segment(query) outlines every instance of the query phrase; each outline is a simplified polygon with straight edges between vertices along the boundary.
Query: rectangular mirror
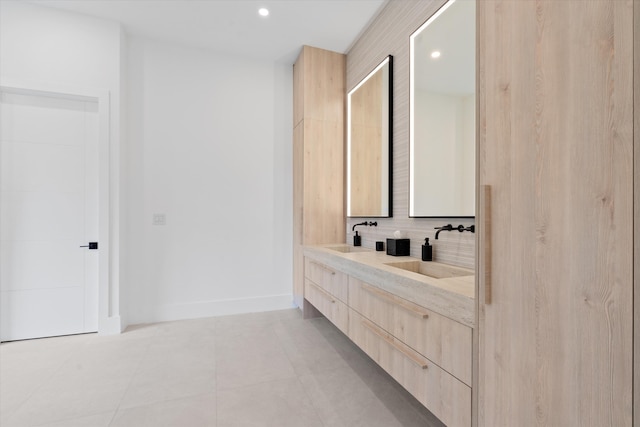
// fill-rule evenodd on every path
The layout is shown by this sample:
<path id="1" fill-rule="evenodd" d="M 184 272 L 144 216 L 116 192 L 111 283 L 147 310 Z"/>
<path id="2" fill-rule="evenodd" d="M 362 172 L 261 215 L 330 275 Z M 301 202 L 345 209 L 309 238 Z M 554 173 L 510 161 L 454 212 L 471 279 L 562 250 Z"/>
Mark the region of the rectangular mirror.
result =
<path id="1" fill-rule="evenodd" d="M 353 89 L 348 93 L 347 102 L 347 217 L 390 217 L 391 213 L 392 129 L 392 56 L 389 56 L 380 64 Z"/>
<path id="2" fill-rule="evenodd" d="M 475 91 L 476 81 L 475 0 L 450 0 L 411 35 L 410 42 L 410 174 L 409 217 L 475 217 L 475 186 L 476 108 Z"/>

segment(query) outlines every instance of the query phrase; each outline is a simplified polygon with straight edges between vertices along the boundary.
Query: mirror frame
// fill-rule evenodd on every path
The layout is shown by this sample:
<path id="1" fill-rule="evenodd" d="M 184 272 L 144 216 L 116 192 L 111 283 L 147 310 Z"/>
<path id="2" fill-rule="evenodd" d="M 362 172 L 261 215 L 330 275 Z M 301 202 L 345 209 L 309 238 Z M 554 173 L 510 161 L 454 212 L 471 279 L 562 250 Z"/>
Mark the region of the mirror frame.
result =
<path id="1" fill-rule="evenodd" d="M 349 218 L 389 218 L 393 217 L 393 205 L 392 201 L 393 191 L 393 55 L 388 55 L 352 89 L 347 94 L 347 133 L 346 137 L 347 141 L 346 150 L 346 216 Z M 387 137 L 388 141 L 388 215 L 350 215 L 351 207 L 351 95 L 387 63 L 389 65 L 388 72 L 388 133 Z M 382 142 L 384 141 L 384 136 Z"/>
<path id="2" fill-rule="evenodd" d="M 457 1 L 455 0 L 448 0 L 441 6 L 422 24 L 410 35 L 410 44 L 409 55 L 410 59 L 409 70 L 409 145 L 408 171 L 409 175 L 408 180 L 408 218 L 466 218 L 473 219 L 476 215 L 470 216 L 444 216 L 422 215 L 412 215 L 412 211 L 413 191 L 415 186 L 412 173 L 413 165 L 412 158 L 414 158 L 414 146 L 415 142 L 414 133 L 414 106 L 415 98 L 414 94 L 415 80 L 414 82 L 415 75 L 414 71 L 415 65 L 414 50 L 415 52 L 415 38 L 453 4 Z M 478 116 L 477 79 L 476 74 L 476 95 L 475 110 L 476 121 Z M 478 126 L 476 122 L 476 146 L 477 146 L 477 128 Z M 477 181 L 477 170 L 474 175 Z M 476 70 L 477 68 L 477 57 L 476 59 Z"/>

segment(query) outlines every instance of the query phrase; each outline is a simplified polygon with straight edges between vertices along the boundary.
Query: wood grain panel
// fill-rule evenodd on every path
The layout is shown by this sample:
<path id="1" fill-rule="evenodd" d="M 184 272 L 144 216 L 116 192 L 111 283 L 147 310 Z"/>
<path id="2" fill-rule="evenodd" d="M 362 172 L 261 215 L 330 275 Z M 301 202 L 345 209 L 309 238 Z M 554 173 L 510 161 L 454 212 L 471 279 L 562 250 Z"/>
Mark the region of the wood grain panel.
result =
<path id="1" fill-rule="evenodd" d="M 484 154 L 480 140 L 481 135 L 485 133 L 486 125 L 483 121 L 487 115 L 480 113 L 485 109 L 480 107 L 485 98 L 484 82 L 481 78 L 484 74 L 484 61 L 479 61 L 478 58 L 484 57 L 485 36 L 486 32 L 484 25 L 486 21 L 484 12 L 485 8 L 476 8 L 476 118 L 476 151 L 475 155 L 476 161 L 475 175 L 476 191 L 476 201 L 475 210 L 477 214 L 476 218 L 480 227 L 485 223 L 490 223 L 490 218 L 485 217 L 489 210 L 485 210 L 480 195 L 485 199 L 490 195 L 491 188 L 487 186 L 487 192 L 483 194 L 482 190 L 479 165 L 485 164 L 486 159 L 481 158 Z M 474 319 L 476 325 L 473 330 L 472 357 L 472 426 L 477 427 L 479 423 L 480 402 L 479 397 L 479 378 L 480 364 L 479 331 L 480 318 L 483 317 L 483 311 L 484 305 L 479 302 L 481 297 L 481 274 L 485 271 L 481 271 L 481 264 L 484 258 L 480 251 L 481 245 L 480 237 L 484 230 L 480 229 L 476 232 L 475 241 L 475 297 L 476 307 Z M 488 243 L 490 248 L 491 242 L 484 241 L 484 247 Z"/>
<path id="2" fill-rule="evenodd" d="M 408 218 L 409 164 L 409 36 L 446 2 L 446 0 L 403 0 L 401 1 L 389 1 L 358 39 L 347 53 L 347 90 L 351 90 L 355 86 L 388 55 L 394 55 L 393 90 L 393 170 L 392 193 L 393 207 L 392 218 L 376 218 L 379 227 L 359 228 L 363 247 L 375 248 L 375 241 L 383 241 L 392 236 L 395 230 L 402 230 L 411 241 L 410 254 L 415 257 L 420 257 L 422 245 L 425 237 L 429 237 L 434 245 L 433 260 L 470 268 L 474 267 L 475 237 L 470 233 L 441 233 L 439 239 L 435 241 L 435 227 L 451 222 L 467 226 L 474 223 L 473 219 L 456 220 L 444 219 Z M 347 219 L 346 237 L 348 242 L 352 241 L 351 225 L 361 222 L 361 218 Z"/>
<path id="3" fill-rule="evenodd" d="M 367 327 L 368 321 L 354 310 L 349 309 L 349 325 L 348 330 L 349 336 L 358 346 L 435 415 L 448 426 L 452 427 L 459 426 L 469 427 L 471 423 L 471 389 L 466 385 L 427 359 L 425 370 L 422 356 L 417 352 L 412 355 L 413 350 L 376 327 Z"/>
<path id="4" fill-rule="evenodd" d="M 634 400 L 633 406 L 634 420 L 634 426 L 640 427 L 640 0 L 633 0 L 633 13 L 634 19 L 633 26 L 634 50 L 633 54 L 634 62 L 633 70 L 634 88 L 634 129 L 633 133 L 634 143 L 634 253 L 634 371 L 634 388 L 633 392 Z"/>
<path id="5" fill-rule="evenodd" d="M 339 329 L 346 334 L 348 333 L 348 316 L 349 314 L 347 305 L 321 287 L 306 279 L 305 282 L 305 299 L 308 301 L 321 313 Z"/>
<path id="6" fill-rule="evenodd" d="M 294 97 L 293 198 L 293 247 L 294 251 L 293 280 L 294 301 L 304 312 L 304 259 L 301 248 L 305 245 L 344 242 L 345 215 L 344 210 L 344 143 L 345 55 L 305 45 L 294 67 Z"/>
<path id="7" fill-rule="evenodd" d="M 293 123 L 295 129 L 304 118 L 304 78 L 304 48 L 303 48 L 293 68 L 293 93 L 294 97 L 293 106 L 293 112 L 294 116 Z"/>
<path id="8" fill-rule="evenodd" d="M 304 119 L 313 119 L 325 121 L 338 121 L 343 122 L 345 111 L 345 98 L 346 94 L 345 81 L 345 65 L 346 59 L 344 54 L 308 46 L 303 46 L 304 68 L 303 89 Z"/>
<path id="9" fill-rule="evenodd" d="M 487 185 L 483 185 L 478 187 L 478 198 L 481 211 L 477 218 L 479 223 L 478 241 L 480 248 L 478 259 L 477 278 L 477 284 L 480 292 L 478 296 L 481 304 L 486 305 L 490 304 L 491 300 L 491 259 L 492 255 L 491 244 L 491 187 Z"/>
<path id="10" fill-rule="evenodd" d="M 524 425 L 631 426 L 632 401 L 633 241 L 630 231 L 633 222 L 632 49 L 633 14 L 630 1 L 521 1 L 478 1 L 481 19 L 480 54 L 480 185 L 492 186 L 491 236 L 492 258 L 492 304 L 479 306 L 479 426 Z"/>
<path id="11" fill-rule="evenodd" d="M 471 386 L 471 358 L 472 330 L 468 327 L 402 299 L 394 295 L 349 276 L 349 306 L 398 338 L 416 351 L 420 353 L 463 382 Z M 428 313 L 428 317 L 424 318 L 423 313 Z"/>
<path id="12" fill-rule="evenodd" d="M 303 222 L 304 200 L 304 185 L 303 181 L 304 173 L 304 126 L 302 123 L 294 128 L 293 137 L 293 229 L 293 287 L 294 303 L 299 307 L 303 307 L 304 283 L 304 271 L 303 264 L 304 260 L 303 251 Z"/>
<path id="13" fill-rule="evenodd" d="M 347 275 L 324 265 L 311 260 L 305 257 L 305 277 L 316 285 L 345 303 L 348 303 L 348 281 L 349 279 Z"/>
<path id="14" fill-rule="evenodd" d="M 339 243 L 344 241 L 344 171 L 343 122 L 311 119 L 305 118 L 303 123 L 304 134 L 304 200 L 303 241 L 306 245 L 312 244 Z"/>

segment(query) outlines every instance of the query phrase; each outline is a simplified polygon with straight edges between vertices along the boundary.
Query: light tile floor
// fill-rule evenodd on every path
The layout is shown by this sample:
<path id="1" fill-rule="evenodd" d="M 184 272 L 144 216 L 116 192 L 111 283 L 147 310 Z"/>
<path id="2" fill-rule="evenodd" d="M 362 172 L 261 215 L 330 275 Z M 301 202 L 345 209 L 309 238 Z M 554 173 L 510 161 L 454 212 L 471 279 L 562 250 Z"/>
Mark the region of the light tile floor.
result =
<path id="1" fill-rule="evenodd" d="M 0 426 L 97 427 L 115 426 L 150 427 L 174 426 L 185 427 L 213 426 L 346 427 L 442 426 L 440 422 L 329 322 L 323 318 L 303 320 L 298 309 L 161 323 L 131 327 L 118 336 L 81 335 L 0 344 Z"/>

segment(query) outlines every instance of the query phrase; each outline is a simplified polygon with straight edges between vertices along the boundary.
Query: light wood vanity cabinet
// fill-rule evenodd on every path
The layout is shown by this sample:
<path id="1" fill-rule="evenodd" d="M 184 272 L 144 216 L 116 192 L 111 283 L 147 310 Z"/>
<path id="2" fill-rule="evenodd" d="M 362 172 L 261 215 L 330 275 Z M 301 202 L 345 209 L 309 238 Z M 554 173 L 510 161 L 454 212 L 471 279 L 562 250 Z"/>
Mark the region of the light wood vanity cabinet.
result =
<path id="1" fill-rule="evenodd" d="M 304 289 L 305 295 L 305 299 L 309 302 L 340 330 L 344 333 L 348 335 L 348 308 L 346 304 L 320 286 L 305 277 L 305 285 Z"/>
<path id="2" fill-rule="evenodd" d="M 333 295 L 346 304 L 348 301 L 348 283 L 349 277 L 345 274 L 305 257 L 305 277 L 319 286 L 327 292 Z"/>
<path id="3" fill-rule="evenodd" d="M 348 276 L 324 265 L 305 258 L 305 275 L 304 296 L 305 300 L 309 302 L 339 329 L 346 334 L 348 333 L 348 309 L 347 305 L 348 297 Z"/>
<path id="4" fill-rule="evenodd" d="M 425 357 L 435 363 L 467 385 L 471 387 L 472 349 L 472 329 L 413 303 L 398 297 L 393 294 L 354 278 L 349 277 L 349 306 L 362 315 L 389 332 Z"/>
<path id="5" fill-rule="evenodd" d="M 356 344 L 433 413 L 450 427 L 457 426 L 469 427 L 471 423 L 471 397 L 472 329 L 385 290 L 362 281 L 305 256 L 305 299 L 350 338 Z"/>
<path id="6" fill-rule="evenodd" d="M 364 317 L 351 308 L 349 314 L 349 337 L 387 372 L 445 424 L 450 427 L 469 427 L 471 423 L 471 388 L 407 345 L 399 339 Z"/>

